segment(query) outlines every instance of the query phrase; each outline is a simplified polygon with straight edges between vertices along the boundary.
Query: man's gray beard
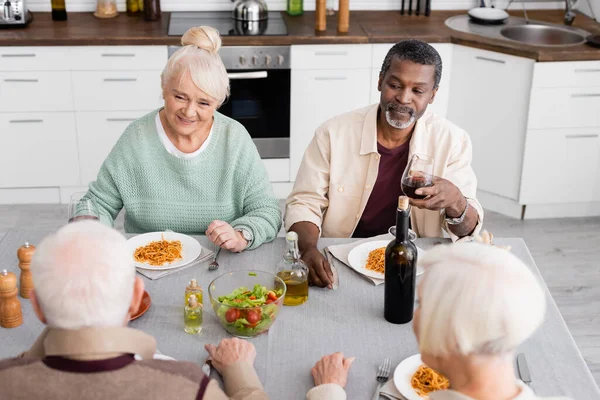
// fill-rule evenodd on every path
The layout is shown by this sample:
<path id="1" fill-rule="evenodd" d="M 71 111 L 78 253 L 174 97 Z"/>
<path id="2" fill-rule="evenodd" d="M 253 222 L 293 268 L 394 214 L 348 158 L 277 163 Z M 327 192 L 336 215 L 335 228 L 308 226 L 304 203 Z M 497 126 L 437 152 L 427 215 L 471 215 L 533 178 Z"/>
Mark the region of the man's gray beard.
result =
<path id="1" fill-rule="evenodd" d="M 408 127 L 412 124 L 414 123 L 416 118 L 415 113 L 412 113 L 410 118 L 408 122 L 402 123 L 401 121 L 395 120 L 392 117 L 391 112 L 392 111 L 388 110 L 385 112 L 386 120 L 392 127 L 393 127 L 397 129 L 404 129 Z"/>

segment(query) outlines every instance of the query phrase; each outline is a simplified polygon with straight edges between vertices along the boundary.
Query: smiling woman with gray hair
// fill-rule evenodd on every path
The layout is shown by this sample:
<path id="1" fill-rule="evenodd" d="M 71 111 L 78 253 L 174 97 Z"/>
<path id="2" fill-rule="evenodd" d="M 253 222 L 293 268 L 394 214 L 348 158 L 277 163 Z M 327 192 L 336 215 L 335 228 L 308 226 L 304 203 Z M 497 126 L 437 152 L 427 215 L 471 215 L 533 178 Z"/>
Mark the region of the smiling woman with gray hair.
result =
<path id="1" fill-rule="evenodd" d="M 537 398 L 532 389 L 516 379 L 513 364 L 517 347 L 530 337 L 543 322 L 546 305 L 545 293 L 540 284 L 526 265 L 508 251 L 491 246 L 472 243 L 461 243 L 448 246 L 437 246 L 430 250 L 420 262 L 426 271 L 418 287 L 418 304 L 415 309 L 413 327 L 424 364 L 448 377 L 451 389 L 429 393 L 430 400 L 532 400 Z M 349 365 L 338 353 L 322 358 L 313 369 L 316 387 L 306 396 L 310 400 L 324 399 L 333 400 L 345 399 L 345 394 L 339 387 L 346 383 Z"/>
<path id="2" fill-rule="evenodd" d="M 255 248 L 274 239 L 281 226 L 281 216 L 278 201 L 273 194 L 267 173 L 254 144 L 244 126 L 216 111 L 229 95 L 229 81 L 225 67 L 218 53 L 222 41 L 214 28 L 203 26 L 189 29 L 182 38 L 182 46 L 168 61 L 161 77 L 164 106 L 133 122 L 125 131 L 103 164 L 95 182 L 91 183 L 87 196 L 95 200 L 98 206 L 101 222 L 111 226 L 121 209 L 125 209 L 125 232 L 137 233 L 170 230 L 190 234 L 206 234 L 213 244 L 234 252 Z"/>

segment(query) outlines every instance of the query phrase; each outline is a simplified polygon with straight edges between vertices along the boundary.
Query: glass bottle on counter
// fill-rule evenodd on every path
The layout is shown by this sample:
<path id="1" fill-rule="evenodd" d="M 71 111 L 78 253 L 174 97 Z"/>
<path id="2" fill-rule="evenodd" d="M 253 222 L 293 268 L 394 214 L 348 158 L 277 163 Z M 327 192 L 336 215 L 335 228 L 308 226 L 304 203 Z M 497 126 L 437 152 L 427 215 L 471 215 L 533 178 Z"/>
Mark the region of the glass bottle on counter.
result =
<path id="1" fill-rule="evenodd" d="M 139 0 L 126 0 L 126 11 L 128 16 L 135 16 L 139 15 L 141 11 L 140 2 Z"/>
<path id="2" fill-rule="evenodd" d="M 67 16 L 65 0 L 51 0 L 51 12 L 52 20 L 57 21 L 62 21 L 67 20 Z"/>
<path id="3" fill-rule="evenodd" d="M 303 15 L 303 0 L 287 0 L 287 6 L 286 11 L 288 15 L 295 16 Z"/>
<path id="4" fill-rule="evenodd" d="M 188 304 L 189 299 L 191 295 L 195 295 L 194 296 L 199 304 L 203 304 L 203 292 L 201 287 L 197 284 L 197 280 L 192 278 L 185 290 L 185 293 L 184 304 Z"/>
<path id="5" fill-rule="evenodd" d="M 196 296 L 190 295 L 187 303 L 184 309 L 184 331 L 189 334 L 198 334 L 202 332 L 202 323 L 203 317 L 202 310 L 203 312 L 202 304 L 198 303 Z"/>
<path id="6" fill-rule="evenodd" d="M 283 280 L 287 287 L 286 293 L 284 299 L 284 305 L 293 306 L 302 304 L 308 300 L 308 276 L 309 270 L 306 264 L 301 260 L 298 245 L 298 234 L 292 231 L 287 233 L 286 238 L 286 251 L 282 260 L 278 263 L 276 271 L 277 276 Z"/>
<path id="7" fill-rule="evenodd" d="M 384 316 L 387 321 L 396 324 L 402 324 L 410 322 L 413 316 L 417 267 L 417 249 L 414 243 L 410 241 L 408 235 L 410 214 L 408 197 L 400 196 L 398 201 L 396 231 L 396 236 L 388 245 L 385 252 L 385 277 L 384 300 Z"/>
<path id="8" fill-rule="evenodd" d="M 97 7 L 94 13 L 95 17 L 104 19 L 109 18 L 113 18 L 119 15 L 118 14 L 116 0 L 97 0 Z"/>
<path id="9" fill-rule="evenodd" d="M 143 7 L 144 19 L 147 21 L 155 21 L 161 19 L 161 11 L 160 0 L 143 0 Z"/>

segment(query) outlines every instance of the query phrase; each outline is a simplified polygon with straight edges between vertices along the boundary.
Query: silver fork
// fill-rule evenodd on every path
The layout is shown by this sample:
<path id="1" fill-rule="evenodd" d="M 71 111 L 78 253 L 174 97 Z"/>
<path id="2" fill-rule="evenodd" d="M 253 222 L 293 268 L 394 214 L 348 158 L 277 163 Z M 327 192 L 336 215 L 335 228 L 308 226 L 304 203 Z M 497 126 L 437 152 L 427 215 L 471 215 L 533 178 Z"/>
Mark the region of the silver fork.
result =
<path id="1" fill-rule="evenodd" d="M 208 269 L 209 271 L 213 271 L 218 269 L 219 267 L 219 265 L 217 261 L 217 258 L 221 250 L 221 247 L 218 247 L 215 252 L 215 254 L 211 263 L 209 264 Z"/>
<path id="2" fill-rule="evenodd" d="M 377 388 L 372 399 L 373 400 L 378 400 L 381 389 L 384 383 L 388 381 L 391 372 L 391 368 L 390 359 L 386 357 L 379 367 L 378 370 L 376 379 L 378 383 Z"/>

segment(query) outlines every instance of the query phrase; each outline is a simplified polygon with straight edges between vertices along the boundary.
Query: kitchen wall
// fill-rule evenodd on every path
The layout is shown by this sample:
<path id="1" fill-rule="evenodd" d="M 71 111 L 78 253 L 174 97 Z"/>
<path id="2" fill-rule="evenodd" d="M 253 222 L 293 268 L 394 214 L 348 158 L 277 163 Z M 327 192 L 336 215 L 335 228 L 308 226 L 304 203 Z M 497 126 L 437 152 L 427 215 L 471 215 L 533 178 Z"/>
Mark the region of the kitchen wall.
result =
<path id="1" fill-rule="evenodd" d="M 218 10 L 232 10 L 232 0 L 161 0 L 161 8 L 165 11 L 195 11 Z M 401 0 L 350 0 L 351 10 L 394 10 L 400 8 Z M 479 4 L 479 0 L 432 0 L 432 9 L 469 9 Z M 68 12 L 81 11 L 87 12 L 95 10 L 96 0 L 65 0 Z M 564 8 L 564 1 L 526 0 L 528 8 Z M 51 11 L 50 0 L 27 0 L 28 8 L 32 11 Z M 286 0 L 266 0 L 270 10 L 284 10 L 286 6 Z M 305 10 L 314 10 L 316 0 L 304 0 Z M 508 0 L 485 0 L 487 4 L 491 1 L 498 7 L 506 7 Z M 117 0 L 120 12 L 125 10 L 125 0 Z M 521 4 L 513 4 L 510 8 L 521 7 Z M 337 0 L 328 0 L 333 4 L 337 4 Z M 584 2 L 588 0 L 580 0 Z"/>

